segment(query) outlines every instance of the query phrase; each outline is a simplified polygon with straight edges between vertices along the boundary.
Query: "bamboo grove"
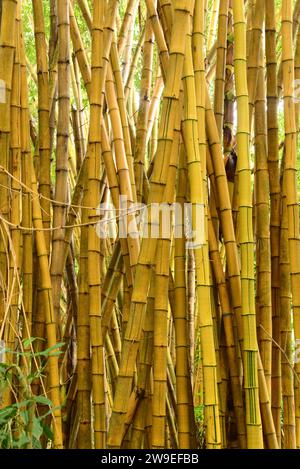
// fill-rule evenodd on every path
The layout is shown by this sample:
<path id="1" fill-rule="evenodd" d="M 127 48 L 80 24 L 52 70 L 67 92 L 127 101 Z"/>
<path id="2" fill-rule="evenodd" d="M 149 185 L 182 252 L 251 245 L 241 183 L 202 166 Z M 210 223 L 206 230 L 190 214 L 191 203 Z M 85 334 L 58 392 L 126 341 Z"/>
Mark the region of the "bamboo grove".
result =
<path id="1" fill-rule="evenodd" d="M 300 449 L 300 268 L 298 146 L 300 98 L 300 0 L 0 0 L 0 446 L 12 448 L 203 448 L 212 449 L 231 448 Z M 185 215 L 176 220 L 173 208 L 191 207 L 188 230 Z"/>

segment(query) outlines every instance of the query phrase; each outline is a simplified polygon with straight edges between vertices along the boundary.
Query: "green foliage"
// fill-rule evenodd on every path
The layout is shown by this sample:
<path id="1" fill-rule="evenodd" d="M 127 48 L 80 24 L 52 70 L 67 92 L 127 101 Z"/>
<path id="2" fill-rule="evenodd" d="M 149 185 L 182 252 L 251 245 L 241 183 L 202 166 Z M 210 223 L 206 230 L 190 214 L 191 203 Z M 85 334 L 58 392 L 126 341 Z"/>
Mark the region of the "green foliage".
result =
<path id="1" fill-rule="evenodd" d="M 43 433 L 51 440 L 53 439 L 52 431 L 45 422 L 45 418 L 48 414 L 48 412 L 41 416 L 36 416 L 36 404 L 43 404 L 51 407 L 51 401 L 44 396 L 34 396 L 30 399 L 27 399 L 17 403 L 15 403 L 0 410 L 0 447 L 3 449 L 22 449 L 30 447 L 37 449 L 42 449 L 40 439 Z M 2 365 L 0 368 L 0 373 L 2 373 Z"/>
<path id="2" fill-rule="evenodd" d="M 196 423 L 199 425 L 203 425 L 204 419 L 204 405 L 202 404 L 199 405 L 194 408 L 194 410 Z"/>
<path id="3" fill-rule="evenodd" d="M 47 364 L 47 357 L 60 354 L 59 348 L 64 344 L 59 343 L 52 347 L 40 351 L 34 352 L 32 346 L 33 342 L 37 340 L 36 338 L 23 339 L 22 346 L 23 351 L 14 352 L 7 349 L 3 351 L 15 354 L 15 364 L 0 363 L 0 396 L 3 400 L 3 396 L 10 391 L 14 397 L 15 402 L 0 409 L 0 448 L 5 449 L 17 449 L 32 448 L 37 449 L 42 448 L 41 440 L 42 434 L 50 443 L 53 439 L 53 435 L 46 418 L 54 409 L 51 401 L 46 395 L 33 395 L 31 385 L 43 376 L 43 373 Z"/>
<path id="4" fill-rule="evenodd" d="M 204 404 L 199 404 L 198 406 L 194 407 L 194 411 L 195 419 L 197 434 L 197 441 L 199 441 L 201 449 L 205 447 L 205 437 L 204 416 Z"/>

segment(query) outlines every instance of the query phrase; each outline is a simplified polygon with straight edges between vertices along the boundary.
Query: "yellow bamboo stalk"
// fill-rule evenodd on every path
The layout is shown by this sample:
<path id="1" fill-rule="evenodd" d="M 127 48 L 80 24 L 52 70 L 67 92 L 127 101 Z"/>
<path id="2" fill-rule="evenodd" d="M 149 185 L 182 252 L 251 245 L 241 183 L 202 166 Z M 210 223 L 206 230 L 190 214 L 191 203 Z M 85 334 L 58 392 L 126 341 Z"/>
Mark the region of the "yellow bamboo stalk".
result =
<path id="1" fill-rule="evenodd" d="M 218 0 L 213 0 L 211 15 L 210 22 L 208 30 L 207 51 L 208 50 L 209 52 L 212 46 L 215 35 L 215 31 L 217 22 L 219 6 L 221 2 Z"/>
<path id="2" fill-rule="evenodd" d="M 140 356 L 138 368 L 138 372 L 137 387 L 135 392 L 139 400 L 138 406 L 132 426 L 131 445 L 132 448 L 142 448 L 144 442 L 144 447 L 146 447 L 145 442 L 145 431 L 147 412 L 148 408 L 147 405 L 149 394 L 150 385 L 151 367 L 153 363 L 153 319 L 155 294 L 154 287 L 154 281 L 155 277 L 153 272 L 148 298 L 145 322 L 143 330 L 143 336 L 141 344 Z"/>
<path id="3" fill-rule="evenodd" d="M 78 287 L 79 292 L 78 303 L 78 313 L 76 325 L 77 343 L 77 392 L 76 401 L 78 416 L 78 425 L 77 444 L 79 449 L 90 449 L 92 444 L 91 425 L 91 376 L 90 353 L 90 328 L 88 310 L 89 306 L 88 299 L 88 272 L 87 268 L 88 260 L 88 227 L 84 225 L 81 229 L 79 260 Z M 84 191 L 82 201 L 83 206 L 88 206 L 87 171 L 83 171 Z M 88 221 L 87 209 L 83 209 L 81 214 L 83 224 Z"/>
<path id="4" fill-rule="evenodd" d="M 58 5 L 58 112 L 57 135 L 56 160 L 56 170 L 55 201 L 59 204 L 54 204 L 53 211 L 53 226 L 56 227 L 64 226 L 66 222 L 66 216 L 67 210 L 66 205 L 68 201 L 68 153 L 69 131 L 70 93 L 70 44 L 69 31 L 70 27 L 69 22 L 69 0 L 62 0 Z M 53 303 L 57 322 L 60 326 L 60 295 L 62 280 L 63 267 L 62 265 L 65 229 L 58 229 L 53 232 L 52 242 L 51 269 Z"/>
<path id="5" fill-rule="evenodd" d="M 237 100 L 238 124 L 237 134 L 238 164 L 240 239 L 241 259 L 241 276 L 242 310 L 244 333 L 243 343 L 244 347 L 244 361 L 246 412 L 247 448 L 263 448 L 262 428 L 259 404 L 257 359 L 258 353 L 258 348 L 256 332 L 254 286 L 254 250 L 252 228 L 252 208 L 249 159 L 249 107 L 246 75 L 247 77 L 246 56 L 246 28 L 243 2 L 239 0 L 233 0 L 233 9 L 235 44 L 235 51 L 234 62 Z"/>
<path id="6" fill-rule="evenodd" d="M 49 271 L 48 258 L 46 245 L 43 228 L 41 209 L 38 199 L 33 196 L 32 203 L 32 209 L 33 225 L 36 230 L 36 239 L 37 253 L 40 270 L 40 284 L 44 300 L 43 301 L 47 339 L 47 344 L 48 348 L 57 346 L 56 325 L 52 297 L 50 272 Z M 61 449 L 63 445 L 62 438 L 61 407 L 59 371 L 58 366 L 58 356 L 53 354 L 48 357 L 49 389 L 49 396 L 54 407 L 53 414 L 54 444 L 54 448 Z M 37 194 L 37 185 L 32 161 L 31 160 L 32 190 Z"/>
<path id="7" fill-rule="evenodd" d="M 128 0 L 126 10 L 125 12 L 123 21 L 119 32 L 118 39 L 118 50 L 120 57 L 122 57 L 126 44 L 127 37 L 129 30 L 132 26 L 134 22 L 139 2 L 136 0 Z"/>
<path id="8" fill-rule="evenodd" d="M 20 63 L 20 6 L 18 3 L 17 7 L 15 32 L 16 36 L 16 44 L 12 77 L 10 123 L 11 132 L 10 137 L 10 151 L 9 166 L 12 177 L 11 182 L 10 209 L 10 222 L 19 227 L 20 221 L 20 184 L 17 182 L 21 180 L 21 151 L 20 128 L 20 80 L 21 76 Z M 10 231 L 10 242 L 9 271 L 8 296 L 10 309 L 4 337 L 8 347 L 13 352 L 15 349 L 15 331 L 17 330 L 18 318 L 18 307 L 20 299 L 20 290 L 19 286 L 20 270 L 22 251 L 21 245 L 22 241 L 22 235 L 18 229 L 12 227 Z M 16 358 L 8 353 L 8 360 L 14 362 Z"/>
<path id="9" fill-rule="evenodd" d="M 258 332 L 260 352 L 270 399 L 271 397 L 272 354 L 272 308 L 271 285 L 271 258 L 270 235 L 270 225 L 269 180 L 267 156 L 267 124 L 266 115 L 264 111 L 266 107 L 266 95 L 264 75 L 263 49 L 261 44 L 260 49 L 259 65 L 255 105 L 255 212 L 256 224 L 255 222 L 256 248 L 256 269 L 257 275 L 256 300 L 258 327 Z"/>
<path id="10" fill-rule="evenodd" d="M 145 163 L 147 128 L 149 111 L 152 74 L 153 50 L 153 33 L 149 17 L 146 22 L 145 37 L 143 49 L 143 66 L 141 78 L 139 101 L 139 110 L 137 120 L 136 134 L 134 152 L 134 167 L 137 196 L 137 201 L 141 202 L 143 198 L 143 177 Z"/>
<path id="11" fill-rule="evenodd" d="M 204 396 L 204 413 L 206 429 L 206 444 L 208 448 L 220 448 L 221 442 L 217 380 L 216 345 L 214 341 L 213 321 L 210 300 L 209 260 L 207 238 L 207 221 L 205 217 L 204 228 L 203 245 L 194 247 L 197 288 L 197 297 L 198 307 L 201 312 L 199 318 L 200 338 L 203 372 Z M 206 164 L 203 142 L 203 138 L 205 134 L 204 121 L 202 121 L 202 128 L 198 134 L 197 112 L 196 103 L 196 96 L 191 46 L 191 37 L 188 36 L 183 78 L 185 95 L 185 108 L 183 126 L 183 136 L 186 150 L 193 218 L 192 223 L 194 232 L 199 229 L 195 223 L 197 206 L 205 207 L 206 199 L 203 184 Z M 199 7 L 199 14 L 203 19 L 204 6 L 195 2 L 195 8 Z M 194 140 L 198 142 L 198 135 L 201 146 L 195 145 Z M 199 16 L 199 21 L 198 25 L 201 21 Z"/>
<path id="12" fill-rule="evenodd" d="M 165 80 L 166 75 L 166 71 L 169 58 L 168 48 L 164 36 L 164 32 L 159 19 L 156 8 L 156 2 L 152 0 L 146 0 L 146 4 L 149 17 L 155 37 L 157 44 L 161 66 L 162 72 Z"/>
<path id="13" fill-rule="evenodd" d="M 175 239 L 174 265 L 175 273 L 174 279 L 175 297 L 174 323 L 175 327 L 176 367 L 176 384 L 177 406 L 178 432 L 179 448 L 190 448 L 190 402 L 189 402 L 191 383 L 189 373 L 189 344 L 187 321 L 186 289 L 185 270 L 185 240 L 183 236 Z M 186 200 L 186 171 L 184 149 L 182 144 L 181 146 L 178 176 L 176 202 L 181 205 L 181 210 L 184 211 L 184 204 Z M 183 219 L 180 229 L 183 230 Z"/>
<path id="14" fill-rule="evenodd" d="M 88 27 L 89 31 L 92 31 L 92 17 L 87 0 L 77 0 L 77 2 L 79 6 L 86 23 Z"/>
<path id="15" fill-rule="evenodd" d="M 106 433 L 104 379 L 104 353 L 101 326 L 101 273 L 100 240 L 94 226 L 90 225 L 88 229 L 88 258 L 87 262 L 89 294 L 89 308 L 91 355 L 92 395 L 94 417 L 93 428 L 95 449 L 104 448 L 106 444 Z M 94 3 L 92 26 L 92 47 L 91 70 L 90 107 L 90 120 L 87 155 L 88 183 L 89 190 L 88 205 L 96 208 L 88 210 L 88 218 L 91 222 L 97 217 L 96 206 L 100 203 L 101 155 L 101 128 L 100 124 L 102 116 L 101 98 L 102 92 L 100 85 L 104 66 L 102 58 L 104 46 L 103 42 L 104 14 L 104 5 L 100 0 Z"/>
<path id="16" fill-rule="evenodd" d="M 282 447 L 286 449 L 296 449 L 296 432 L 295 409 L 294 381 L 298 376 L 294 376 L 292 351 L 291 296 L 290 268 L 288 246 L 288 220 L 286 198 L 286 183 L 283 176 L 282 186 L 281 209 L 280 244 L 279 264 L 280 268 L 280 325 L 281 337 L 280 346 L 282 347 L 281 360 L 282 384 L 283 416 L 283 442 Z"/>
<path id="17" fill-rule="evenodd" d="M 220 5 L 218 19 L 218 30 L 217 47 L 216 70 L 215 86 L 214 95 L 214 113 L 215 111 L 217 126 L 221 138 L 222 135 L 223 127 L 224 105 L 225 76 L 226 59 L 227 37 L 228 10 L 229 6 L 229 0 L 224 0 L 226 1 L 220 2 Z M 208 50 L 210 49 L 208 46 Z"/>
<path id="18" fill-rule="evenodd" d="M 50 140 L 49 117 L 49 88 L 48 65 L 47 48 L 44 22 L 43 5 L 41 0 L 34 0 L 32 4 L 33 6 L 33 11 L 36 57 L 37 66 L 38 96 L 39 138 L 38 147 L 40 164 L 39 165 L 40 170 L 39 177 L 39 190 L 42 195 L 41 204 L 45 229 L 49 228 L 51 215 L 50 210 L 50 195 L 51 190 L 50 177 Z M 46 231 L 45 235 L 48 248 L 50 251 L 50 231 Z"/>
<path id="19" fill-rule="evenodd" d="M 288 0 L 283 0 L 282 5 L 282 60 L 283 82 L 284 110 L 285 132 L 285 164 L 286 198 L 288 217 L 288 235 L 290 267 L 292 299 L 294 324 L 294 331 L 296 341 L 300 339 L 300 265 L 299 224 L 299 215 L 298 200 L 296 184 L 296 165 L 297 143 L 297 133 L 295 115 L 295 105 L 293 95 L 294 71 L 294 66 L 292 36 L 292 2 Z M 299 381 L 295 379 L 295 399 L 296 421 L 296 436 L 297 448 L 300 448 L 300 390 Z M 300 364 L 296 363 L 295 368 L 298 378 L 300 371 Z"/>
<path id="20" fill-rule="evenodd" d="M 29 114 L 28 101 L 28 94 L 26 78 L 25 47 L 22 34 L 20 43 L 21 65 L 21 88 L 20 92 L 21 112 L 21 123 L 20 127 L 21 139 L 21 166 L 22 178 L 25 187 L 22 188 L 22 223 L 30 229 L 23 232 L 23 255 L 22 260 L 23 282 L 23 303 L 24 309 L 23 313 L 25 317 L 24 332 L 24 337 L 31 337 L 32 329 L 32 323 L 33 277 L 33 257 L 32 250 L 33 236 L 30 230 L 32 223 L 32 209 L 30 189 L 32 180 L 30 158 L 31 158 L 30 135 L 30 131 L 28 118 Z"/>
<path id="21" fill-rule="evenodd" d="M 280 324 L 279 301 L 279 290 L 280 286 L 279 275 L 280 216 L 280 198 L 279 167 L 278 162 L 279 158 L 278 125 L 277 108 L 278 104 L 277 89 L 277 78 L 276 74 L 277 70 L 276 57 L 276 31 L 275 4 L 274 0 L 266 0 L 265 20 L 266 50 L 267 88 L 267 114 L 268 136 L 268 164 L 270 188 L 270 200 L 271 204 L 270 223 L 271 247 L 271 272 L 272 294 L 272 311 L 273 317 L 272 334 L 275 341 L 280 345 Z M 281 439 L 280 435 L 281 431 L 280 411 L 281 403 L 281 382 L 280 378 L 281 370 L 281 353 L 277 346 L 274 344 L 272 355 L 272 400 L 273 416 L 276 429 L 278 442 L 280 443 Z"/>
<path id="22" fill-rule="evenodd" d="M 4 218 L 8 218 L 9 210 L 8 200 L 9 192 L 9 180 L 7 174 L 2 168 L 8 171 L 9 165 L 9 154 L 10 128 L 11 119 L 10 118 L 10 108 L 13 67 L 14 60 L 15 42 L 16 14 L 17 2 L 14 0 L 4 0 L 2 3 L 2 12 L 0 38 L 0 63 L 6 65 L 1 67 L 0 72 L 0 76 L 2 91 L 2 95 L 4 92 L 4 102 L 0 102 L 0 199 L 0 207 L 1 213 Z M 6 255 L 7 235 L 5 230 L 1 230 L 0 247 L 0 271 L 3 282 L 3 286 L 0 290 L 0 321 L 3 322 L 4 316 L 5 294 L 5 290 L 7 282 L 7 273 Z"/>

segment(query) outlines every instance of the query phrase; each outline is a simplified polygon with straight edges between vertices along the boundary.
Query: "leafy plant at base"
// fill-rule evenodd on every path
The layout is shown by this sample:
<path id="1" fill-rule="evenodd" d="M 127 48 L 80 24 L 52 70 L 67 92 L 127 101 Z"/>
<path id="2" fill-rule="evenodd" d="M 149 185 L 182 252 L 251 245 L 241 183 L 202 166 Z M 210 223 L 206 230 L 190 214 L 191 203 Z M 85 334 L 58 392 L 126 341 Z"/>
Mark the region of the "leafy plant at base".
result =
<path id="1" fill-rule="evenodd" d="M 0 449 L 42 449 L 41 437 L 43 436 L 49 445 L 53 440 L 53 434 L 51 429 L 47 423 L 47 416 L 53 412 L 53 403 L 44 395 L 33 395 L 31 387 L 32 383 L 38 379 L 42 378 L 45 369 L 47 365 L 47 358 L 52 355 L 57 355 L 61 353 L 58 349 L 64 344 L 58 342 L 55 346 L 39 352 L 27 351 L 36 338 L 30 338 L 23 341 L 24 352 L 13 352 L 16 356 L 16 364 L 0 363 L 0 401 L 4 393 L 11 389 L 15 402 L 0 409 Z M 3 351 L 13 353 L 8 348 Z M 41 413 L 45 406 L 49 409 Z M 27 362 L 25 367 L 24 365 L 25 359 Z"/>

